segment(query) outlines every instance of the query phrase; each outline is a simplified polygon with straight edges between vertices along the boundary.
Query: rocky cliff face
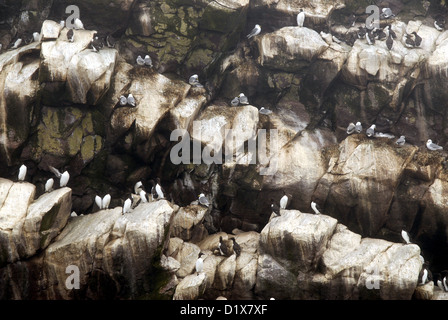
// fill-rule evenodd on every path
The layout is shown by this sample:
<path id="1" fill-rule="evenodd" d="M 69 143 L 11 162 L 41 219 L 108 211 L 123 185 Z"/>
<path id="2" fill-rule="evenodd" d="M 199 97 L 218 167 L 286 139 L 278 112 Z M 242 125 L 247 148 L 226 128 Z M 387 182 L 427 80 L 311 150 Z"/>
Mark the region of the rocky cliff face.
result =
<path id="1" fill-rule="evenodd" d="M 397 16 L 381 23 L 382 29 L 388 23 L 397 36 L 389 50 L 383 38 L 371 45 L 357 36 L 358 27 L 365 25 L 367 1 L 310 1 L 228 0 L 216 2 L 189 0 L 155 1 L 112 0 L 108 1 L 7 1 L 0 4 L 0 177 L 0 289 L 2 299 L 169 298 L 215 298 L 220 295 L 233 298 L 338 299 L 409 299 L 416 295 L 422 255 L 436 273 L 448 268 L 447 172 L 445 151 L 428 151 L 424 145 L 428 138 L 444 147 L 448 137 L 445 128 L 447 44 L 448 31 L 435 30 L 433 23 L 447 9 L 437 1 L 383 1 L 379 7 L 389 6 Z M 131 213 L 121 214 L 124 200 L 130 196 L 138 180 L 149 193 L 149 180 L 160 177 L 169 199 L 137 205 Z M 74 31 L 74 42 L 67 41 L 68 28 L 58 22 L 68 18 L 67 5 L 77 5 L 85 29 Z M 44 183 L 54 175 L 49 166 L 71 172 L 68 186 L 44 193 Z M 233 236 L 243 249 L 241 255 L 221 256 L 215 252 L 220 234 L 230 244 Z M 66 290 L 67 266 L 76 265 L 80 272 L 80 289 Z M 117 44 L 94 53 L 90 45 L 93 36 L 115 38 Z M 271 218 L 271 199 L 277 202 L 286 192 L 291 201 L 279 217 Z M 420 47 L 407 47 L 403 37 L 415 31 L 423 38 Z M 111 194 L 110 209 L 98 210 L 94 196 Z M 346 135 L 347 124 L 360 121 L 365 129 L 361 134 Z M 173 161 L 173 152 L 183 136 L 190 148 L 176 154 L 184 163 Z M 367 138 L 364 132 L 373 123 L 378 131 L 394 137 Z M 199 252 L 205 253 L 204 272 L 197 275 L 193 268 Z M 248 105 L 231 106 L 231 100 L 243 92 L 249 99 Z M 120 96 L 134 95 L 137 106 L 119 105 Z M 18 167 L 24 162 L 28 169 L 25 182 L 17 182 Z M 137 65 L 136 56 L 150 55 L 153 67 Z M 200 193 L 205 193 L 211 204 L 208 208 L 194 203 Z M 297 27 L 296 16 L 301 8 L 306 12 L 304 27 Z M 411 234 L 412 244 L 402 245 L 401 229 Z M 322 215 L 310 215 L 312 200 L 320 205 Z M 246 36 L 259 23 L 262 33 L 248 40 Z M 200 87 L 193 86 L 187 81 L 193 73 L 199 76 Z M 406 135 L 406 144 L 399 149 L 394 142 L 400 135 Z M 224 157 L 233 133 L 232 158 Z M 38 41 L 25 41 L 34 32 L 40 32 Z M 24 39 L 21 47 L 10 48 L 18 38 Z M 258 111 L 261 107 L 273 111 L 269 116 Z M 198 145 L 201 160 L 192 156 Z M 171 137 L 176 129 L 182 136 Z"/>

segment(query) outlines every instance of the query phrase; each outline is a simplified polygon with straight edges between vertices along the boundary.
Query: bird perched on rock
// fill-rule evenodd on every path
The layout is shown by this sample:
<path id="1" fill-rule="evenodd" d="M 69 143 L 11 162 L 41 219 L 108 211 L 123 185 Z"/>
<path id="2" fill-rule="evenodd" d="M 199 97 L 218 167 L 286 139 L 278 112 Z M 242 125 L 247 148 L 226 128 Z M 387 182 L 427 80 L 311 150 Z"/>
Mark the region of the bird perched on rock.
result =
<path id="1" fill-rule="evenodd" d="M 233 242 L 233 250 L 238 258 L 239 255 L 240 257 L 241 252 L 241 248 L 239 244 L 237 243 L 235 238 L 233 237 L 231 238 L 230 238 Z"/>
<path id="2" fill-rule="evenodd" d="M 116 41 L 112 35 L 107 35 L 106 38 L 106 45 L 110 48 L 114 48 L 116 43 Z"/>
<path id="3" fill-rule="evenodd" d="M 418 277 L 419 280 L 418 285 L 424 285 L 429 282 L 433 280 L 433 277 L 428 265 L 428 262 L 424 262 L 424 263 Z"/>
<path id="4" fill-rule="evenodd" d="M 244 93 L 240 93 L 239 98 L 239 103 L 241 104 L 245 104 L 245 105 L 249 104 L 248 98 L 246 97 Z"/>
<path id="5" fill-rule="evenodd" d="M 111 198 L 110 194 L 107 194 L 102 198 L 97 195 L 95 197 L 95 202 L 100 210 L 104 209 L 108 209 L 111 199 Z"/>
<path id="6" fill-rule="evenodd" d="M 139 193 L 141 202 L 143 203 L 147 203 L 149 199 L 148 198 L 146 191 L 142 189 Z"/>
<path id="7" fill-rule="evenodd" d="M 404 145 L 406 141 L 405 138 L 406 137 L 402 135 L 395 143 L 396 145 L 400 147 Z"/>
<path id="8" fill-rule="evenodd" d="M 157 199 L 164 199 L 165 197 L 165 192 L 163 188 L 160 183 L 160 178 L 158 177 L 157 176 L 156 181 L 155 190 L 157 194 Z"/>
<path id="9" fill-rule="evenodd" d="M 435 21 L 434 22 L 434 27 L 439 31 L 443 31 L 445 27 L 445 19 L 442 17 L 437 17 Z"/>
<path id="10" fill-rule="evenodd" d="M 127 98 L 127 104 L 132 106 L 133 107 L 137 106 L 136 105 L 136 101 L 134 97 L 130 92 Z"/>
<path id="11" fill-rule="evenodd" d="M 119 101 L 120 105 L 123 106 L 127 105 L 127 98 L 123 95 L 121 95 Z"/>
<path id="12" fill-rule="evenodd" d="M 199 205 L 200 204 L 204 206 L 209 207 L 210 205 L 209 201 L 208 200 L 203 193 L 201 193 L 198 198 Z"/>
<path id="13" fill-rule="evenodd" d="M 406 244 L 411 244 L 410 238 L 408 233 L 404 230 L 402 230 L 401 233 L 401 235 Z"/>
<path id="14" fill-rule="evenodd" d="M 289 200 L 289 199 L 285 192 L 284 194 L 280 200 L 280 208 L 282 209 L 286 209 L 287 204 L 288 206 Z"/>
<path id="15" fill-rule="evenodd" d="M 438 145 L 434 143 L 433 143 L 431 139 L 428 139 L 426 143 L 426 147 L 430 150 L 432 151 L 443 150 L 443 147 Z"/>
<path id="16" fill-rule="evenodd" d="M 23 163 L 19 169 L 18 178 L 19 181 L 24 181 L 26 176 L 27 170 L 27 168 Z"/>
<path id="17" fill-rule="evenodd" d="M 141 66 L 145 65 L 145 61 L 144 60 L 141 56 L 142 55 L 138 55 L 138 58 L 137 56 L 136 61 L 137 65 Z"/>
<path id="18" fill-rule="evenodd" d="M 262 106 L 259 110 L 259 113 L 264 115 L 268 115 L 272 114 L 272 111 L 263 107 Z"/>
<path id="19" fill-rule="evenodd" d="M 415 47 L 419 47 L 421 45 L 422 39 L 417 33 L 417 32 L 416 33 L 415 31 L 411 33 L 414 35 L 414 43 Z"/>
<path id="20" fill-rule="evenodd" d="M 358 39 L 362 39 L 366 37 L 367 29 L 364 27 L 360 27 L 362 26 L 358 27 L 357 35 Z"/>
<path id="21" fill-rule="evenodd" d="M 297 24 L 299 27 L 303 27 L 305 18 L 305 11 L 304 13 L 303 9 L 298 10 L 300 11 L 297 15 Z"/>
<path id="22" fill-rule="evenodd" d="M 369 138 L 374 136 L 376 126 L 377 125 L 373 124 L 366 130 L 366 134 L 368 138 L 369 136 Z"/>
<path id="23" fill-rule="evenodd" d="M 386 45 L 389 51 L 390 50 L 391 50 L 393 46 L 393 39 L 391 35 L 392 34 L 389 34 L 387 39 L 386 41 Z"/>
<path id="24" fill-rule="evenodd" d="M 194 87 L 200 87 L 202 86 L 199 81 L 198 76 L 197 74 L 192 74 L 194 75 L 190 76 L 189 80 L 189 84 L 193 86 Z"/>
<path id="25" fill-rule="evenodd" d="M 368 44 L 371 45 L 375 44 L 375 38 L 372 32 L 372 30 L 368 30 L 366 34 L 366 39 Z"/>
<path id="26" fill-rule="evenodd" d="M 154 180 L 150 179 L 152 180 L 149 180 L 149 184 L 151 189 L 150 189 L 152 200 L 153 201 L 157 199 L 158 197 L 158 195 L 156 191 L 156 186 Z"/>
<path id="27" fill-rule="evenodd" d="M 140 181 L 139 181 L 135 183 L 134 188 L 134 194 L 139 194 L 141 190 L 143 190 L 142 186 L 143 186 L 142 182 Z"/>
<path id="28" fill-rule="evenodd" d="M 96 36 L 91 40 L 91 47 L 94 52 L 98 52 L 102 49 L 104 45 L 102 41 Z"/>
<path id="29" fill-rule="evenodd" d="M 11 47 L 11 49 L 15 49 L 19 48 L 23 41 L 22 38 L 18 38 L 13 44 Z"/>
<path id="30" fill-rule="evenodd" d="M 67 40 L 70 42 L 74 42 L 74 33 L 73 29 L 69 29 L 66 35 L 67 36 Z"/>
<path id="31" fill-rule="evenodd" d="M 145 55 L 144 60 L 144 64 L 147 66 L 151 67 L 153 66 L 152 64 L 152 60 L 150 56 L 149 55 Z"/>
<path id="32" fill-rule="evenodd" d="M 273 199 L 271 199 L 271 209 L 273 213 L 274 213 L 278 216 L 280 216 L 280 207 L 275 203 Z"/>
<path id="33" fill-rule="evenodd" d="M 76 18 L 74 22 L 74 28 L 77 29 L 84 29 L 84 26 L 82 22 L 79 18 Z"/>
<path id="34" fill-rule="evenodd" d="M 123 207 L 122 214 L 129 213 L 131 209 L 132 204 L 132 200 L 129 198 L 127 198 L 124 203 Z"/>
<path id="35" fill-rule="evenodd" d="M 407 34 L 405 34 L 405 46 L 409 48 L 413 48 L 415 47 L 415 43 L 414 39 L 412 39 L 411 35 Z"/>
<path id="36" fill-rule="evenodd" d="M 315 214 L 320 214 L 321 212 L 320 213 L 320 208 L 318 206 L 316 202 L 312 201 L 311 203 L 311 207 Z"/>
<path id="37" fill-rule="evenodd" d="M 49 166 L 49 169 L 54 173 L 56 177 L 60 179 L 60 187 L 65 187 L 68 183 L 70 176 L 68 172 L 69 171 L 65 171 L 61 174 L 59 170 L 51 166 Z"/>
<path id="38" fill-rule="evenodd" d="M 362 129 L 362 125 L 361 122 L 358 121 L 357 123 L 356 121 L 355 128 L 356 133 L 361 133 L 363 128 Z"/>
<path id="39" fill-rule="evenodd" d="M 38 32 L 34 32 L 33 34 L 33 38 L 34 42 L 39 42 L 40 40 L 40 33 Z"/>
<path id="40" fill-rule="evenodd" d="M 229 252 L 227 247 L 223 240 L 222 236 L 220 236 L 218 245 L 218 249 L 221 255 L 225 256 L 229 256 Z"/>
<path id="41" fill-rule="evenodd" d="M 256 24 L 252 31 L 247 35 L 247 39 L 249 39 L 259 34 L 260 34 L 261 30 L 261 26 L 257 24 Z"/>
<path id="42" fill-rule="evenodd" d="M 355 132 L 356 127 L 354 123 L 350 123 L 347 128 L 346 131 L 346 133 L 350 135 L 351 134 Z"/>
<path id="43" fill-rule="evenodd" d="M 239 99 L 240 98 L 236 97 L 235 98 L 231 100 L 231 105 L 234 106 L 238 106 L 239 104 Z"/>
<path id="44" fill-rule="evenodd" d="M 382 8 L 382 11 L 380 15 L 380 19 L 388 19 L 394 17 L 395 17 L 395 13 L 394 15 L 392 11 L 390 8 Z"/>
<path id="45" fill-rule="evenodd" d="M 195 266 L 196 274 L 198 275 L 203 272 L 203 260 L 202 256 L 204 255 L 201 251 L 198 255 L 198 258 L 195 264 Z"/>
<path id="46" fill-rule="evenodd" d="M 388 36 L 391 35 L 393 39 L 397 39 L 396 33 L 393 31 L 391 25 L 389 25 L 391 24 L 387 25 L 384 29 L 386 33 Z"/>
<path id="47" fill-rule="evenodd" d="M 54 180 L 55 179 L 51 178 L 47 180 L 45 184 L 45 192 L 51 192 L 53 190 Z"/>

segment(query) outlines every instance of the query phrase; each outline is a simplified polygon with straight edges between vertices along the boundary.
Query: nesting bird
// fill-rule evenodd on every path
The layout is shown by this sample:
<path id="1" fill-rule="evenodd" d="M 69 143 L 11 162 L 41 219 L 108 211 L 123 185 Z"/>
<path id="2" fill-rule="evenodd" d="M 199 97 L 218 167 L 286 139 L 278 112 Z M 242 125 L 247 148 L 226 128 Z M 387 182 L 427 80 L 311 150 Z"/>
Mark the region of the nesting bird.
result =
<path id="1" fill-rule="evenodd" d="M 388 19 L 394 17 L 395 17 L 395 13 L 394 15 L 392 11 L 390 8 L 382 8 L 382 11 L 380 15 L 380 19 Z"/>
<path id="2" fill-rule="evenodd" d="M 136 105 L 136 101 L 133 95 L 130 93 L 127 98 L 127 104 L 132 106 L 133 107 L 137 106 Z"/>
<path id="3" fill-rule="evenodd" d="M 144 59 L 140 56 L 142 55 L 138 55 L 138 58 L 137 56 L 136 61 L 137 65 L 143 66 L 144 64 L 145 66 L 145 62 Z"/>
<path id="4" fill-rule="evenodd" d="M 347 128 L 346 131 L 346 133 L 350 135 L 351 134 L 355 132 L 356 127 L 354 123 L 350 123 Z"/>
<path id="5" fill-rule="evenodd" d="M 405 136 L 402 135 L 395 143 L 396 145 L 400 147 L 404 145 L 405 143 Z"/>
<path id="6" fill-rule="evenodd" d="M 431 139 L 428 139 L 426 143 L 426 147 L 430 150 L 432 151 L 443 150 L 443 147 L 438 145 L 434 143 L 433 143 Z"/>
<path id="7" fill-rule="evenodd" d="M 262 106 L 259 110 L 259 113 L 264 115 L 268 115 L 272 114 L 272 111 L 263 107 Z"/>
<path id="8" fill-rule="evenodd" d="M 144 64 L 147 66 L 151 67 L 153 66 L 152 64 L 152 60 L 150 56 L 149 55 L 145 55 L 144 60 Z"/>
<path id="9" fill-rule="evenodd" d="M 361 133 L 363 128 L 362 129 L 362 125 L 361 122 L 358 121 L 357 123 L 356 121 L 355 128 L 356 133 Z"/>
<path id="10" fill-rule="evenodd" d="M 202 86 L 199 81 L 198 79 L 198 75 L 196 74 L 192 74 L 194 75 L 190 76 L 189 80 L 189 84 L 193 86 L 194 87 L 198 87 Z"/>
<path id="11" fill-rule="evenodd" d="M 201 193 L 198 198 L 199 205 L 200 204 L 204 206 L 209 207 L 210 205 L 209 201 L 208 200 L 203 193 Z"/>
<path id="12" fill-rule="evenodd" d="M 239 98 L 239 103 L 243 104 L 247 104 L 245 105 L 249 104 L 248 98 L 243 94 L 245 93 L 240 93 Z"/>
<path id="13" fill-rule="evenodd" d="M 261 30 L 261 26 L 257 24 L 256 24 L 252 31 L 247 35 L 247 39 L 249 39 L 259 34 L 260 34 Z"/>
<path id="14" fill-rule="evenodd" d="M 239 104 L 239 99 L 240 98 L 236 97 L 235 98 L 231 100 L 231 105 L 234 106 L 238 106 Z"/>
<path id="15" fill-rule="evenodd" d="M 368 136 L 369 138 L 374 136 L 375 132 L 376 125 L 374 124 L 372 124 L 366 131 L 367 138 Z"/>
<path id="16" fill-rule="evenodd" d="M 123 95 L 121 95 L 119 101 L 120 105 L 123 106 L 127 105 L 127 98 Z"/>

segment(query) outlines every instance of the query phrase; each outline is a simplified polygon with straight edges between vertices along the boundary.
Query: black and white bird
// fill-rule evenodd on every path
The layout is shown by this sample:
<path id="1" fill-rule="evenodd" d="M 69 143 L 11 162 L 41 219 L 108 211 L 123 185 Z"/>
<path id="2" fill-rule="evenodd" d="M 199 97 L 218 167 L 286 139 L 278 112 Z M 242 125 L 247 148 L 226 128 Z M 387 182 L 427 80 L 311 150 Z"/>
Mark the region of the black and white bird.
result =
<path id="1" fill-rule="evenodd" d="M 395 143 L 396 145 L 400 147 L 404 145 L 406 141 L 405 138 L 405 137 L 403 134 Z"/>
<path id="2" fill-rule="evenodd" d="M 417 32 L 416 33 L 415 31 L 411 33 L 414 35 L 414 43 L 415 47 L 419 47 L 421 45 L 422 39 L 417 33 Z"/>
<path id="3" fill-rule="evenodd" d="M 445 292 L 448 292 L 448 270 L 444 270 L 440 272 L 441 276 L 441 280 L 443 288 Z"/>
<path id="4" fill-rule="evenodd" d="M 114 48 L 116 43 L 116 41 L 112 35 L 107 35 L 106 38 L 106 43 L 107 47 L 112 48 Z"/>
<path id="5" fill-rule="evenodd" d="M 401 233 L 401 235 L 403 239 L 406 243 L 407 244 L 411 244 L 410 237 L 408 233 L 404 230 L 402 230 Z"/>
<path id="6" fill-rule="evenodd" d="M 204 255 L 201 251 L 198 255 L 198 258 L 195 264 L 195 266 L 196 274 L 198 275 L 203 272 L 203 260 L 202 256 Z"/>
<path id="7" fill-rule="evenodd" d="M 428 139 L 426 143 L 426 147 L 430 150 L 432 151 L 443 150 L 443 147 L 438 145 L 434 143 L 433 143 L 431 139 Z"/>
<path id="8" fill-rule="evenodd" d="M 418 285 L 424 285 L 429 282 L 433 280 L 433 278 L 432 274 L 430 270 L 427 262 L 426 261 L 423 265 L 421 270 L 419 274 L 419 280 Z"/>
<path id="9" fill-rule="evenodd" d="M 321 212 L 320 213 L 320 208 L 318 206 L 316 202 L 312 201 L 311 203 L 311 207 L 315 214 L 320 214 Z"/>
<path id="10" fill-rule="evenodd" d="M 261 26 L 257 24 L 256 24 L 252 31 L 247 35 L 247 39 L 249 39 L 259 34 L 260 34 L 261 30 Z"/>
<path id="11" fill-rule="evenodd" d="M 239 98 L 240 105 L 241 104 L 245 104 L 245 105 L 249 104 L 249 102 L 247 96 L 244 95 L 244 93 L 240 93 Z"/>
<path id="12" fill-rule="evenodd" d="M 143 190 L 140 190 L 139 194 L 141 202 L 142 203 L 147 203 L 149 199 L 148 200 L 148 196 L 145 190 L 141 189 Z"/>
<path id="13" fill-rule="evenodd" d="M 379 28 L 380 29 L 376 29 L 373 34 L 376 39 L 381 40 L 385 39 L 387 36 L 387 35 L 383 30 Z"/>
<path id="14" fill-rule="evenodd" d="M 76 18 L 74 21 L 74 28 L 77 29 L 84 29 L 84 26 L 82 22 L 79 18 Z"/>
<path id="15" fill-rule="evenodd" d="M 447 291 L 448 291 L 448 287 L 446 291 L 443 282 L 443 278 L 441 274 L 442 273 L 434 273 L 433 277 L 434 285 L 435 285 L 444 292 Z"/>
<path id="16" fill-rule="evenodd" d="M 132 106 L 133 107 L 137 106 L 136 105 L 136 101 L 134 97 L 130 92 L 127 98 L 127 104 Z"/>
<path id="17" fill-rule="evenodd" d="M 161 187 L 160 179 L 158 176 L 156 179 L 155 190 L 157 194 L 157 199 L 164 199 L 165 197 L 165 192 L 162 186 Z"/>
<path id="18" fill-rule="evenodd" d="M 369 138 L 374 136 L 375 132 L 376 125 L 374 124 L 372 124 L 366 131 L 367 138 L 368 136 Z"/>
<path id="19" fill-rule="evenodd" d="M 375 44 L 375 38 L 372 32 L 372 30 L 368 30 L 366 34 L 366 39 L 368 44 L 371 45 Z"/>
<path id="20" fill-rule="evenodd" d="M 346 131 L 346 133 L 350 135 L 351 134 L 355 132 L 356 127 L 354 123 L 350 123 L 347 128 Z"/>
<path id="21" fill-rule="evenodd" d="M 203 205 L 204 206 L 209 207 L 210 205 L 209 201 L 208 200 L 205 196 L 204 193 L 202 193 L 198 196 L 198 200 L 199 204 Z"/>
<path id="22" fill-rule="evenodd" d="M 357 35 L 358 39 L 362 39 L 366 37 L 367 29 L 364 27 L 360 27 L 362 26 L 358 27 Z"/>
<path id="23" fill-rule="evenodd" d="M 231 100 L 231 105 L 234 106 L 238 106 L 239 104 L 239 99 L 240 98 L 236 97 L 235 98 Z"/>
<path id="24" fill-rule="evenodd" d="M 298 10 L 300 11 L 297 15 L 297 24 L 299 27 L 303 27 L 305 18 L 305 11 L 304 13 L 303 9 Z"/>
<path id="25" fill-rule="evenodd" d="M 393 46 L 393 38 L 391 34 L 389 34 L 386 40 L 386 45 L 389 51 L 390 50 L 391 50 Z"/>
<path id="26" fill-rule="evenodd" d="M 66 35 L 67 36 L 67 40 L 70 42 L 74 42 L 74 33 L 73 29 L 69 29 Z"/>
<path id="27" fill-rule="evenodd" d="M 142 66 L 146 65 L 145 64 L 145 62 L 144 59 L 140 56 L 142 55 L 138 55 L 138 58 L 137 56 L 136 61 L 137 65 Z"/>
<path id="28" fill-rule="evenodd" d="M 439 31 L 443 31 L 445 27 L 445 19 L 441 17 L 438 17 L 434 22 L 434 27 Z"/>
<path id="29" fill-rule="evenodd" d="M 274 213 L 278 216 L 280 216 L 280 209 L 279 205 L 276 204 L 272 198 L 271 200 L 271 207 L 272 213 Z"/>
<path id="30" fill-rule="evenodd" d="M 97 37 L 99 36 L 95 36 L 91 41 L 91 47 L 94 52 L 98 52 L 102 49 L 104 45 L 102 41 Z"/>
<path id="31" fill-rule="evenodd" d="M 135 183 L 134 188 L 134 194 L 138 194 L 137 195 L 139 194 L 142 189 L 143 191 L 143 185 L 141 181 L 139 181 Z"/>
<path id="32" fill-rule="evenodd" d="M 156 191 L 156 186 L 154 180 L 150 179 L 152 180 L 149 180 L 150 189 L 151 197 L 152 201 L 156 200 L 158 197 L 158 195 Z"/>
<path id="33" fill-rule="evenodd" d="M 362 129 L 362 125 L 361 122 L 358 121 L 357 123 L 356 121 L 355 128 L 356 133 L 361 133 L 363 128 Z"/>
<path id="34" fill-rule="evenodd" d="M 22 38 L 18 38 L 11 47 L 11 49 L 15 49 L 19 48 L 23 41 Z"/>
<path id="35" fill-rule="evenodd" d="M 122 214 L 129 213 L 131 211 L 132 201 L 130 198 L 127 198 L 124 202 L 122 210 Z"/>
<path id="36" fill-rule="evenodd" d="M 415 46 L 415 42 L 413 38 L 412 40 L 412 36 L 408 34 L 405 34 L 405 38 L 404 43 L 405 41 L 405 46 L 409 48 L 414 48 Z"/>
<path id="37" fill-rule="evenodd" d="M 55 179 L 51 178 L 47 180 L 45 184 L 45 192 L 51 192 L 53 190 L 54 180 Z"/>
<path id="38" fill-rule="evenodd" d="M 241 249 L 240 245 L 237 243 L 235 238 L 233 237 L 231 238 L 230 238 L 233 242 L 233 250 L 238 258 L 238 256 L 240 256 L 242 250 Z"/>
<path id="39" fill-rule="evenodd" d="M 384 29 L 387 35 L 390 36 L 388 35 L 392 36 L 393 39 L 397 39 L 396 33 L 393 31 L 391 25 L 389 25 L 391 24 L 387 25 Z"/>
<path id="40" fill-rule="evenodd" d="M 49 166 L 49 169 L 54 173 L 56 177 L 60 179 L 60 187 L 64 187 L 67 186 L 70 176 L 71 175 L 67 172 L 69 171 L 65 171 L 61 174 L 59 170 L 51 166 Z"/>
<path id="41" fill-rule="evenodd" d="M 24 181 L 26 176 L 27 170 L 27 168 L 23 163 L 19 169 L 18 177 L 18 181 Z"/>
<path id="42" fill-rule="evenodd" d="M 279 205 L 280 203 L 280 208 L 282 209 L 286 209 L 287 206 L 289 202 L 289 199 L 285 192 L 284 194 L 280 200 Z"/>
<path id="43" fill-rule="evenodd" d="M 218 249 L 219 251 L 222 256 L 229 256 L 229 252 L 227 247 L 223 240 L 222 236 L 220 236 L 218 245 Z"/>
<path id="44" fill-rule="evenodd" d="M 268 115 L 272 114 L 272 111 L 263 107 L 262 106 L 259 110 L 259 113 L 264 115 Z"/>

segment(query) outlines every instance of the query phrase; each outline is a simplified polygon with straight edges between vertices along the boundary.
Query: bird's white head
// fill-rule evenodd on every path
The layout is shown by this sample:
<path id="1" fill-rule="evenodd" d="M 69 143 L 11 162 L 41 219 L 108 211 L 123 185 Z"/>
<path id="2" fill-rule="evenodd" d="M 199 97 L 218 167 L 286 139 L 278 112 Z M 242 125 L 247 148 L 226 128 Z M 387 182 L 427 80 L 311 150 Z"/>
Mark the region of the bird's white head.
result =
<path id="1" fill-rule="evenodd" d="M 427 144 L 431 144 L 432 142 L 431 138 L 430 140 L 429 138 L 427 141 Z"/>
<path id="2" fill-rule="evenodd" d="M 361 122 L 357 121 L 359 122 L 356 122 L 357 127 L 358 126 L 361 125 Z"/>

